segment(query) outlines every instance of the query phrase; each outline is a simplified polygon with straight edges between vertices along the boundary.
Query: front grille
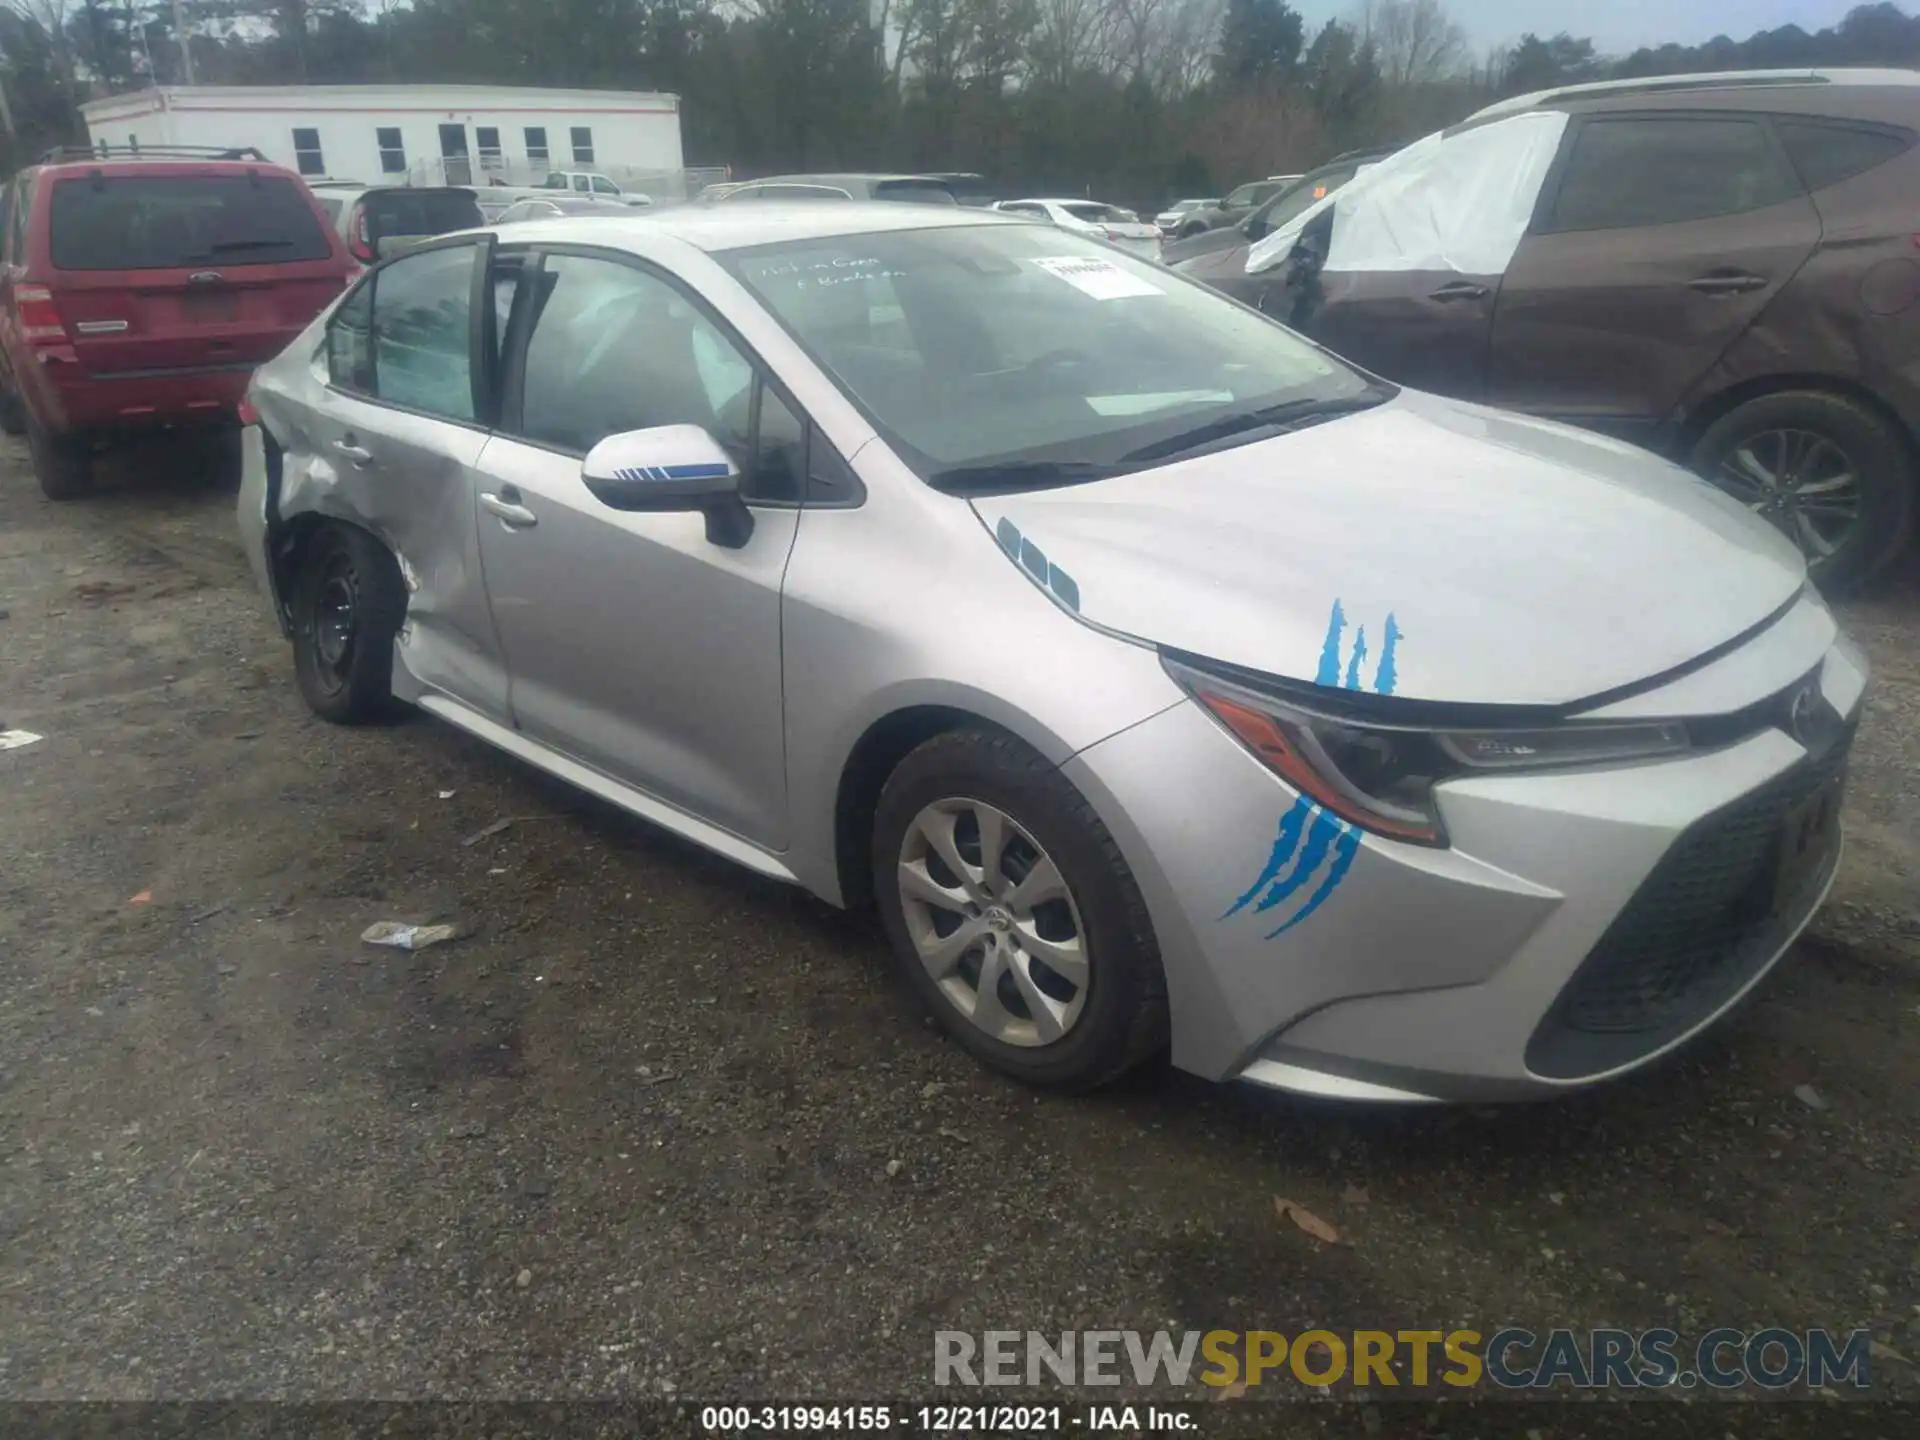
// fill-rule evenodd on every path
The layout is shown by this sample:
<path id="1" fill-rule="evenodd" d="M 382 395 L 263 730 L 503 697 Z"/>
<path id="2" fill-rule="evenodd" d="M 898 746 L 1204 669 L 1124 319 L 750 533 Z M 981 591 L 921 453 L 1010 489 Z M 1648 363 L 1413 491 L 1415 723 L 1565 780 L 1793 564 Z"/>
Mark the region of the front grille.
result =
<path id="1" fill-rule="evenodd" d="M 1781 837 L 1789 812 L 1843 774 L 1853 738 L 1851 727 L 1832 734 L 1826 749 L 1687 829 L 1674 843 L 1563 989 L 1559 1000 L 1528 1043 L 1527 1064 L 1538 1075 L 1569 1079 L 1610 1070 L 1663 1047 L 1722 1007 L 1770 960 L 1816 900 L 1838 858 L 1832 852 L 1805 872 L 1795 895 L 1776 895 Z"/>

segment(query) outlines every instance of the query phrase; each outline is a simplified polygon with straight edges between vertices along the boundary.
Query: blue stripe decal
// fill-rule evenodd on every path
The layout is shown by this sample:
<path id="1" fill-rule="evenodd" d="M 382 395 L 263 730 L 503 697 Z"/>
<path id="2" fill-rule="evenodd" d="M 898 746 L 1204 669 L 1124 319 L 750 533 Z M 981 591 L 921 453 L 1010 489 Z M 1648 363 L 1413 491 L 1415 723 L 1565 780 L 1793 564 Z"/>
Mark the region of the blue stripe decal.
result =
<path id="1" fill-rule="evenodd" d="M 722 478 L 729 474 L 729 467 L 723 464 L 711 463 L 699 463 L 664 467 L 665 478 L 683 479 Z"/>
<path id="2" fill-rule="evenodd" d="M 1307 898 L 1264 938 L 1274 939 L 1304 922 L 1338 891 L 1362 848 L 1362 831 L 1302 793 L 1281 817 L 1272 850 L 1254 882 L 1220 918 L 1228 919 L 1250 906 L 1256 914 L 1280 909 L 1304 894 Z M 1338 597 L 1333 602 L 1316 672 L 1316 684 L 1353 690 L 1365 690 L 1365 666 L 1369 655 L 1364 624 L 1356 629 L 1350 651 L 1343 645 L 1348 620 Z M 1380 655 L 1371 679 L 1374 693 L 1392 695 L 1397 684 L 1397 649 L 1403 634 L 1392 612 L 1386 616 Z"/>

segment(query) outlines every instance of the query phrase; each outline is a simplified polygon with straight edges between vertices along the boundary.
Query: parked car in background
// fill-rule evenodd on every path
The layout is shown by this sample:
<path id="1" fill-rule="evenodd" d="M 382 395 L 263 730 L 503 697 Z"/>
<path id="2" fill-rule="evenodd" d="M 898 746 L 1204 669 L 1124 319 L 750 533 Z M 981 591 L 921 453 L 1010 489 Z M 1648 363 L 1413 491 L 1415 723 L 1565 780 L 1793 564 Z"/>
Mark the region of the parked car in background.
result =
<path id="1" fill-rule="evenodd" d="M 1260 205 L 1287 188 L 1300 177 L 1269 178 L 1247 183 L 1236 188 L 1220 201 L 1191 210 L 1181 220 L 1175 232 L 1177 236 L 1185 237 L 1238 223 Z"/>
<path id="2" fill-rule="evenodd" d="M 947 178 L 936 175 L 837 173 L 802 175 L 783 175 L 707 188 L 700 198 L 710 204 L 779 201 L 829 201 L 864 200 L 954 205 L 959 203 Z"/>
<path id="3" fill-rule="evenodd" d="M 1177 201 L 1154 217 L 1154 223 L 1167 235 L 1176 234 L 1184 217 L 1194 211 L 1220 206 L 1221 201 L 1218 197 L 1185 199 Z"/>
<path id="4" fill-rule="evenodd" d="M 491 223 L 501 226 L 539 219 L 549 219 L 572 215 L 608 218 L 633 218 L 633 207 L 617 202 L 601 200 L 589 196 L 557 195 L 550 199 L 537 198 L 518 201 L 501 212 Z"/>
<path id="5" fill-rule="evenodd" d="M 1020 199 L 997 202 L 993 208 L 1002 213 L 1043 221 L 1063 229 L 1107 240 L 1133 253 L 1155 260 L 1160 258 L 1161 234 L 1155 225 L 1142 222 L 1134 212 L 1092 200 L 1070 199 Z"/>
<path id="6" fill-rule="evenodd" d="M 1365 1101 L 1483 1100 L 1558 1094 L 1645 1066 L 1715 1024 L 1779 961 L 1825 897 L 1840 856 L 1840 797 L 1867 676 L 1792 544 L 1671 462 L 1601 437 L 1391 386 L 1167 269 L 1083 236 L 974 210 L 851 204 L 686 206 L 642 220 L 553 220 L 437 240 L 374 271 L 254 380 L 237 521 L 310 709 L 336 724 L 374 720 L 398 699 L 732 860 L 842 906 L 876 903 L 905 985 L 974 1056 L 1023 1081 L 1068 1089 L 1103 1083 L 1170 1044 L 1174 1064 L 1208 1077 Z"/>
<path id="7" fill-rule="evenodd" d="M 1279 228 L 1313 204 L 1342 187 L 1360 173 L 1394 152 L 1390 148 L 1348 152 L 1312 170 L 1270 197 L 1236 224 L 1166 241 L 1161 258 L 1169 265 L 1217 252 L 1237 249 L 1243 253 L 1250 244 Z"/>
<path id="8" fill-rule="evenodd" d="M 1920 73 L 1832 70 L 1684 76 L 1575 86 L 1506 101 L 1401 152 L 1252 245 L 1185 262 L 1183 270 L 1275 315 L 1378 373 L 1414 386 L 1600 430 L 1676 457 L 1777 525 L 1805 551 L 1817 581 L 1834 589 L 1862 583 L 1898 555 L 1913 531 L 1920 418 L 1920 274 L 1914 239 L 1920 180 Z"/>
<path id="9" fill-rule="evenodd" d="M 276 354 L 338 295 L 354 267 L 343 242 L 300 177 L 252 152 L 216 151 L 213 159 L 191 147 L 149 147 L 138 157 L 95 158 L 88 150 L 54 151 L 12 177 L 0 206 L 0 428 L 27 437 L 36 479 L 49 500 L 71 500 L 89 489 L 94 452 L 104 444 L 137 441 L 165 429 L 193 431 L 219 445 L 236 434 L 236 408 L 253 367 Z"/>
<path id="10" fill-rule="evenodd" d="M 929 177 L 946 183 L 959 204 L 970 207 L 981 208 L 991 206 L 995 198 L 991 188 L 983 176 L 974 172 L 930 172 Z"/>
<path id="11" fill-rule="evenodd" d="M 486 223 L 474 189 L 460 186 L 371 186 L 349 181 L 323 181 L 313 187 L 316 199 L 333 220 L 355 260 L 366 266 L 430 237 Z"/>

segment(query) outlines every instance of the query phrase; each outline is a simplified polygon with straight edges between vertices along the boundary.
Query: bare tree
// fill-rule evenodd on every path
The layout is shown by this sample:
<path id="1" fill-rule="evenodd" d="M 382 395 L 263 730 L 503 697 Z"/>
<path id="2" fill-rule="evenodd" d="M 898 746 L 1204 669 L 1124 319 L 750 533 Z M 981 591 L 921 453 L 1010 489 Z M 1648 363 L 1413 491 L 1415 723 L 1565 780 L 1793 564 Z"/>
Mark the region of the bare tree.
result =
<path id="1" fill-rule="evenodd" d="M 1466 36 L 1461 27 L 1454 23 L 1438 0 L 1364 0 L 1355 22 L 1364 42 L 1372 44 L 1384 80 L 1399 88 L 1450 76 L 1466 58 Z"/>
<path id="2" fill-rule="evenodd" d="M 47 33 L 60 80 L 72 103 L 77 107 L 83 97 L 79 89 L 68 32 L 68 26 L 76 7 L 72 0 L 16 0 L 16 7 L 35 22 Z"/>
<path id="3" fill-rule="evenodd" d="M 1028 64 L 1032 83 L 1039 88 L 1063 87 L 1077 74 L 1095 69 L 1109 52 L 1107 40 L 1114 22 L 1108 0 L 1040 0 L 1037 25 L 1030 42 Z"/>

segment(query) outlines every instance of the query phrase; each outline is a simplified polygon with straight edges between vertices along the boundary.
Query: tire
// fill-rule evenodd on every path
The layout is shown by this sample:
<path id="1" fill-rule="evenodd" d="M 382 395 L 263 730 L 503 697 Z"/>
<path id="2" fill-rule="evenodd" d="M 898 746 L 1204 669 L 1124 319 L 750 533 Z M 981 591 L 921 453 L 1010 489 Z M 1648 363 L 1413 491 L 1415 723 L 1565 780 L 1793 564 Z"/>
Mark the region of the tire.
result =
<path id="1" fill-rule="evenodd" d="M 391 688 L 394 641 L 405 614 L 405 589 L 396 561 L 370 534 L 350 526 L 328 524 L 312 537 L 305 549 L 293 586 L 294 659 L 301 694 L 315 714 L 335 724 L 352 725 L 372 723 L 389 717 L 395 709 Z"/>
<path id="2" fill-rule="evenodd" d="M 63 502 L 80 498 L 92 489 L 91 443 L 84 434 L 51 435 L 28 414 L 23 417 L 33 470 L 45 497 L 50 501 Z"/>
<path id="3" fill-rule="evenodd" d="M 874 883 L 887 936 L 910 984 L 954 1039 L 984 1063 L 1025 1083 L 1078 1092 L 1110 1082 L 1165 1046 L 1169 1029 L 1164 974 L 1146 906 L 1118 848 L 1083 796 L 1033 749 L 1003 731 L 968 729 L 937 735 L 906 755 L 882 788 L 873 828 Z M 988 810 L 1001 817 L 1003 836 L 995 886 L 982 894 L 982 817 Z M 1065 897 L 1024 904 L 1017 881 L 1041 875 L 1051 859 Z M 975 865 L 963 878 L 941 860 L 924 824 L 947 827 L 960 863 Z M 991 963 L 1000 973 L 989 1014 L 1006 1023 L 978 1023 L 981 972 Z M 903 894 L 902 872 L 909 870 L 934 887 L 916 883 L 913 900 Z M 922 960 L 922 946 L 946 950 L 934 966 Z M 1083 982 L 1075 985 L 1068 961 L 1077 950 Z M 955 942 L 962 926 L 978 940 Z M 937 905 L 920 897 L 938 892 Z"/>
<path id="4" fill-rule="evenodd" d="M 1707 428 L 1689 454 L 1691 468 L 1781 528 L 1806 554 L 1811 576 L 1820 589 L 1838 594 L 1858 588 L 1886 567 L 1907 543 L 1913 526 L 1916 474 L 1911 442 L 1896 426 L 1856 400 L 1819 391 L 1788 391 L 1763 396 L 1741 404 Z M 1853 483 L 1831 493 L 1807 488 L 1838 483 L 1849 476 Z M 1842 498 L 1852 500 L 1850 522 L 1841 513 Z M 1789 477 L 1786 486 L 1760 478 L 1765 475 Z"/>
<path id="5" fill-rule="evenodd" d="M 0 380 L 0 432 L 17 437 L 26 432 L 26 413 L 19 394 L 9 385 Z"/>

